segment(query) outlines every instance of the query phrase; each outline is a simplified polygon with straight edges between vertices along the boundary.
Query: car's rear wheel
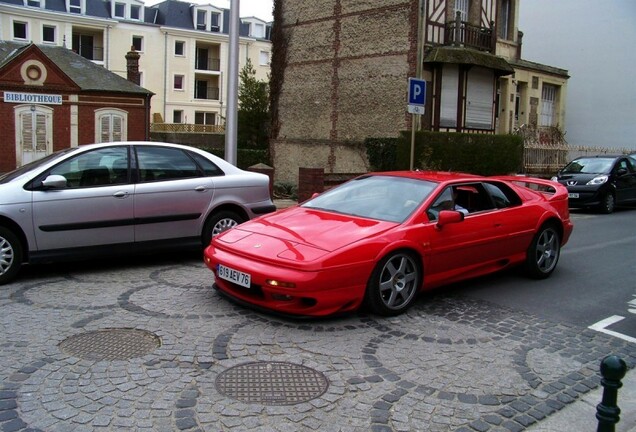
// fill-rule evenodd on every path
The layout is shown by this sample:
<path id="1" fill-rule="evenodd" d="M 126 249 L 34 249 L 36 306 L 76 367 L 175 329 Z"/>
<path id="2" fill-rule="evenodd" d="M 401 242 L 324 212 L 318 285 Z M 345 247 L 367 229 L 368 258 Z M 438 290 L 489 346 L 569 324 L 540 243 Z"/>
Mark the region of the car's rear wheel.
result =
<path id="1" fill-rule="evenodd" d="M 528 250 L 526 260 L 526 270 L 529 276 L 536 279 L 540 279 L 547 278 L 555 270 L 560 254 L 560 250 L 561 242 L 559 234 L 554 224 L 547 224 L 542 226 L 538 233 L 535 236 Z"/>
<path id="2" fill-rule="evenodd" d="M 421 283 L 421 268 L 415 255 L 406 251 L 399 251 L 388 255 L 379 261 L 374 269 L 368 282 L 364 301 L 366 306 L 374 313 L 386 316 L 398 315 L 408 309 L 415 299 Z"/>
<path id="3" fill-rule="evenodd" d="M 203 246 L 207 247 L 213 237 L 238 225 L 246 221 L 240 215 L 232 211 L 225 210 L 214 214 L 209 218 L 204 227 L 202 238 Z"/>
<path id="4" fill-rule="evenodd" d="M 5 284 L 12 280 L 17 274 L 22 264 L 22 245 L 18 238 L 8 229 L 4 227 L 0 227 L 0 285 Z"/>
<path id="5" fill-rule="evenodd" d="M 600 204 L 599 209 L 603 214 L 608 214 L 612 213 L 615 209 L 615 199 L 614 195 L 610 192 L 607 192 L 603 197 Z"/>

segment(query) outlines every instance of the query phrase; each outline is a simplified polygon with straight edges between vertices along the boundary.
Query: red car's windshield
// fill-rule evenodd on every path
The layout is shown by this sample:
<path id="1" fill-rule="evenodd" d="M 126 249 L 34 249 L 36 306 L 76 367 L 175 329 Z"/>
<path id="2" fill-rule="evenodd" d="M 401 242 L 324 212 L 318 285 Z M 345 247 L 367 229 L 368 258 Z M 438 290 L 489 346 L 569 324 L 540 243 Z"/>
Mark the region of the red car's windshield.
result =
<path id="1" fill-rule="evenodd" d="M 368 218 L 401 223 L 424 201 L 435 188 L 437 184 L 433 182 L 403 177 L 382 175 L 371 175 L 357 178 L 330 190 L 304 203 L 302 207 L 322 210 Z"/>

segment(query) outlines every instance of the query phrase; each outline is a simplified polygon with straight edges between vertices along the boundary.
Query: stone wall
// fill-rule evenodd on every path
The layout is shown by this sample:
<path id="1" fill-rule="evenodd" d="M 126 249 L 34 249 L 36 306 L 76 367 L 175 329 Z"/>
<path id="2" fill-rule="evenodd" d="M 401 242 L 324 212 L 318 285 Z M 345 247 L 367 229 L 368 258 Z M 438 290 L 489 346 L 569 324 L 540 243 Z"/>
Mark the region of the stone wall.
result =
<path id="1" fill-rule="evenodd" d="M 362 142 L 369 137 L 393 137 L 410 127 L 410 116 L 406 111 L 407 88 L 408 76 L 414 76 L 417 26 L 417 3 L 401 0 L 330 0 L 318 2 L 314 0 L 276 0 L 276 7 L 282 7 L 282 28 L 285 36 L 287 56 L 285 60 L 283 79 L 278 101 L 278 134 L 270 140 L 277 182 L 297 183 L 299 167 L 324 168 L 326 173 L 341 172 L 365 172 L 369 168 Z"/>

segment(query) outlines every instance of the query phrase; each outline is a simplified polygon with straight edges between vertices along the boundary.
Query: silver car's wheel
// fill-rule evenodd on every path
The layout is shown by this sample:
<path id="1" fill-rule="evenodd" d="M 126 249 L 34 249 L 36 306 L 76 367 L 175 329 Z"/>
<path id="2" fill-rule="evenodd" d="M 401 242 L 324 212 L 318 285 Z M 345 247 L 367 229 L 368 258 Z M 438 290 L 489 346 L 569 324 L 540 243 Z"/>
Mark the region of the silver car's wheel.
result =
<path id="1" fill-rule="evenodd" d="M 559 234 L 553 225 L 545 225 L 539 231 L 533 240 L 527 254 L 526 264 L 526 268 L 529 275 L 534 278 L 540 279 L 548 277 L 555 270 L 560 254 L 560 238 Z"/>
<path id="2" fill-rule="evenodd" d="M 3 227 L 0 227 L 0 284 L 5 284 L 15 277 L 22 263 L 22 247 L 17 237 L 9 230 Z"/>
<path id="3" fill-rule="evenodd" d="M 231 211 L 221 211 L 211 216 L 209 220 L 206 223 L 202 236 L 203 236 L 202 240 L 204 247 L 208 245 L 213 237 L 238 225 L 239 224 L 244 222 L 244 218 Z"/>
<path id="4" fill-rule="evenodd" d="M 400 251 L 389 255 L 380 261 L 375 268 L 368 283 L 365 298 L 366 305 L 375 313 L 382 315 L 396 315 L 405 311 L 412 303 L 418 292 L 421 280 L 421 271 L 417 260 L 413 254 L 405 251 Z"/>

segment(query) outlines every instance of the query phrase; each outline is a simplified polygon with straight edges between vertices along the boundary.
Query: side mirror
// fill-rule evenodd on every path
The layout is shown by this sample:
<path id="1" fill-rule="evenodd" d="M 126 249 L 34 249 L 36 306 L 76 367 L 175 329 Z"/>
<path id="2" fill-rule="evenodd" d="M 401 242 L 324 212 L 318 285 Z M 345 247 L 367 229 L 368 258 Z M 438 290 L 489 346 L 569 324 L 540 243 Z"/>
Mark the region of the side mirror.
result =
<path id="1" fill-rule="evenodd" d="M 439 229 L 446 225 L 451 224 L 462 222 L 464 219 L 464 215 L 462 212 L 449 210 L 442 210 L 439 214 L 436 226 Z"/>
<path id="2" fill-rule="evenodd" d="M 46 189 L 59 189 L 67 187 L 67 181 L 65 177 L 60 175 L 50 175 L 42 181 L 42 186 Z"/>
<path id="3" fill-rule="evenodd" d="M 623 176 L 627 174 L 628 172 L 626 168 L 619 168 L 617 171 L 617 176 Z"/>

